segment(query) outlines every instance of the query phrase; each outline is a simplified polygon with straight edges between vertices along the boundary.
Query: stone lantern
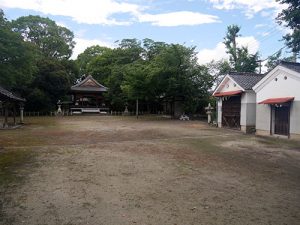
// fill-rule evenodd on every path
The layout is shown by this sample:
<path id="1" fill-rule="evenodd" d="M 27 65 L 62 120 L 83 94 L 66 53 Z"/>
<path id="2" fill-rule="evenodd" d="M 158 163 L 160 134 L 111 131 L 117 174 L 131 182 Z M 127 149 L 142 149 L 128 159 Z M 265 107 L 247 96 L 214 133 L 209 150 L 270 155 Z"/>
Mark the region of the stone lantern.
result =
<path id="1" fill-rule="evenodd" d="M 58 99 L 57 106 L 58 106 L 57 115 L 61 115 L 62 113 L 61 105 L 62 105 L 61 101 L 59 100 Z"/>
<path id="2" fill-rule="evenodd" d="M 212 110 L 215 109 L 211 106 L 210 102 L 206 108 L 205 106 L 206 113 L 208 116 L 208 123 L 211 123 L 212 122 L 211 119 Z"/>
<path id="3" fill-rule="evenodd" d="M 125 103 L 125 111 L 124 109 L 123 115 L 129 115 L 128 107 L 128 103 Z"/>

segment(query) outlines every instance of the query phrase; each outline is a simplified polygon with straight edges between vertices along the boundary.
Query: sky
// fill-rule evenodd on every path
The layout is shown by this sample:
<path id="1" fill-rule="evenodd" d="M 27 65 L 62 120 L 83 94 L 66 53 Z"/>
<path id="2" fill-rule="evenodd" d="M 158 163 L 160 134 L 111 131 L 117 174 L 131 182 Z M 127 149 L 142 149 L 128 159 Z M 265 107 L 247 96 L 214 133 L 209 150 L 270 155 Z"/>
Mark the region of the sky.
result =
<path id="1" fill-rule="evenodd" d="M 74 59 L 89 46 L 96 45 L 111 47 L 116 47 L 117 41 L 126 38 L 136 38 L 140 40 L 148 38 L 169 43 L 178 43 L 189 47 L 194 45 L 198 54 L 198 61 L 202 64 L 217 60 L 228 58 L 223 41 L 228 26 L 234 24 L 241 26 L 240 36 L 237 41 L 239 45 L 248 46 L 251 54 L 259 51 L 260 59 L 265 59 L 283 47 L 282 35 L 288 32 L 284 27 L 278 25 L 275 20 L 276 15 L 286 6 L 281 5 L 274 0 L 122 0 L 6 0 L 0 0 L 0 6 L 9 20 L 13 20 L 21 16 L 38 15 L 52 19 L 60 26 L 64 26 L 74 32 L 76 45 L 73 52 L 72 59 Z M 284 51 L 284 57 L 290 54 Z"/>

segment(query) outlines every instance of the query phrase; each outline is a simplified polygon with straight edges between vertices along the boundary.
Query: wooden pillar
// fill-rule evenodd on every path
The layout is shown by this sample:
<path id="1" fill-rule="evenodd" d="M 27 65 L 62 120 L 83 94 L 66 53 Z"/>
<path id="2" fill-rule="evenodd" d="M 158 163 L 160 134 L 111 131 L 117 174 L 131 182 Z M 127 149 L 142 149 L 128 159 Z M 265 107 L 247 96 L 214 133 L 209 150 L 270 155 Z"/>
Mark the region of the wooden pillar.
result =
<path id="1" fill-rule="evenodd" d="M 3 127 L 6 128 L 8 127 L 8 107 L 7 103 L 4 103 L 4 120 Z"/>
<path id="2" fill-rule="evenodd" d="M 24 122 L 24 108 L 23 104 L 20 104 L 20 123 L 23 124 Z"/>
<path id="3" fill-rule="evenodd" d="M 136 101 L 136 116 L 138 120 L 138 116 L 139 112 L 138 113 L 139 107 L 139 102 L 137 98 Z"/>
<path id="4" fill-rule="evenodd" d="M 14 102 L 13 107 L 13 115 L 14 125 L 16 125 L 16 106 Z"/>

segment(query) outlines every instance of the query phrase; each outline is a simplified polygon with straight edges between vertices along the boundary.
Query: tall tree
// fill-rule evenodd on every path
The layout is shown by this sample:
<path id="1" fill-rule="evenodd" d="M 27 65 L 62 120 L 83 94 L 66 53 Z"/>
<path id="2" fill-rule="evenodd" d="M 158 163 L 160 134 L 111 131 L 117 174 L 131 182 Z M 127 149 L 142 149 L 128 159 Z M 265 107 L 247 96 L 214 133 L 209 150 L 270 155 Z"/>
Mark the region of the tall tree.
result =
<path id="1" fill-rule="evenodd" d="M 161 52 L 168 45 L 164 42 L 158 42 L 148 38 L 147 38 L 143 40 L 143 59 L 146 60 L 150 61 L 151 60 Z"/>
<path id="2" fill-rule="evenodd" d="M 285 41 L 286 46 L 291 49 L 295 56 L 295 61 L 297 56 L 297 54 L 299 58 L 300 46 L 300 4 L 299 0 L 275 0 L 278 2 L 282 4 L 287 4 L 287 8 L 283 9 L 278 15 L 276 19 L 280 25 L 284 25 L 292 30 L 292 32 L 282 37 Z"/>
<path id="3" fill-rule="evenodd" d="M 88 47 L 83 53 L 79 54 L 76 61 L 79 67 L 80 72 L 81 74 L 85 74 L 89 72 L 88 69 L 89 65 L 93 59 L 104 54 L 106 52 L 112 50 L 109 48 L 97 45 L 93 45 L 95 46 Z"/>
<path id="4" fill-rule="evenodd" d="M 225 45 L 227 49 L 227 52 L 230 56 L 230 61 L 234 63 L 232 64 L 236 64 L 237 62 L 237 57 L 238 59 L 237 52 L 237 40 L 236 40 L 238 36 L 241 36 L 238 34 L 241 28 L 239 26 L 235 25 L 231 25 L 227 27 L 227 32 L 223 42 Z"/>
<path id="5" fill-rule="evenodd" d="M 145 100 L 147 96 L 149 87 L 148 73 L 145 64 L 142 63 L 144 62 L 137 62 L 133 63 L 132 63 L 126 66 L 124 77 L 124 80 L 121 87 L 123 91 L 126 95 L 129 101 L 130 100 L 136 100 L 136 113 L 138 117 L 139 101 L 140 100 Z"/>
<path id="6" fill-rule="evenodd" d="M 22 92 L 25 86 L 29 84 L 32 80 L 35 69 L 35 63 L 34 56 L 36 52 L 35 48 L 29 43 L 25 43 L 20 35 L 21 34 L 16 33 L 11 30 L 11 23 L 6 19 L 4 14 L 2 10 L 0 9 L 0 66 L 0 84 L 9 88 Z"/>
<path id="7" fill-rule="evenodd" d="M 197 62 L 196 52 L 194 47 L 187 47 L 177 44 L 172 44 L 165 47 L 165 49 L 151 62 L 150 69 L 151 73 L 153 73 L 152 78 L 157 83 L 153 87 L 154 91 L 158 97 L 163 96 L 174 104 L 178 98 L 182 100 L 185 106 L 185 109 L 189 112 L 194 111 L 198 104 L 208 96 L 208 91 L 213 83 L 213 77 L 208 72 L 208 68 L 204 66 L 199 66 Z"/>
<path id="8" fill-rule="evenodd" d="M 239 32 L 241 28 L 239 26 L 235 25 L 231 25 L 227 27 L 227 32 L 223 43 L 225 44 L 229 58 L 230 64 L 233 70 L 237 72 L 255 72 L 255 71 L 258 66 L 258 53 L 252 54 L 249 53 L 248 47 L 238 47 L 237 41 L 237 37 L 241 36 Z"/>
<path id="9" fill-rule="evenodd" d="M 73 84 L 74 80 L 73 76 L 71 75 L 72 71 L 71 67 L 67 63 L 57 60 L 46 58 L 41 60 L 38 64 L 38 68 L 37 75 L 33 82 L 31 86 L 34 91 L 30 91 L 29 95 L 27 107 L 31 110 L 51 110 L 55 109 L 57 101 L 65 97 L 71 85 Z"/>
<path id="10" fill-rule="evenodd" d="M 74 34 L 68 29 L 64 27 L 58 26 L 55 22 L 48 18 L 44 18 L 39 16 L 31 16 L 27 16 L 21 17 L 12 22 L 13 26 L 13 30 L 21 34 L 24 40 L 33 43 L 39 47 L 39 48 L 45 56 L 58 59 L 66 59 L 70 58 L 73 49 L 75 44 L 74 40 Z"/>

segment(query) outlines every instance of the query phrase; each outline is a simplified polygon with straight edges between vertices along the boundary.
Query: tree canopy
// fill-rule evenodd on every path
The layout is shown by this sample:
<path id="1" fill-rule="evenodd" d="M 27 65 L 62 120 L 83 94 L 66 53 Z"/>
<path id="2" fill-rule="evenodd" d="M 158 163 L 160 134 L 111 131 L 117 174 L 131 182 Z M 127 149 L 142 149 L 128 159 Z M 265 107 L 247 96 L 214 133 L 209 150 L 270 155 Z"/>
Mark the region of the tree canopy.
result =
<path id="1" fill-rule="evenodd" d="M 134 39 L 125 39 L 118 41 L 116 48 L 110 48 L 97 45 L 89 47 L 77 57 L 75 61 L 69 59 L 75 44 L 73 32 L 58 25 L 50 19 L 37 16 L 25 16 L 10 22 L 5 17 L 3 11 L 0 11 L 0 70 L 1 74 L 0 84 L 20 93 L 27 99 L 26 109 L 31 110 L 46 111 L 55 109 L 58 100 L 68 99 L 68 90 L 82 74 L 90 74 L 99 82 L 108 87 L 108 92 L 104 95 L 111 109 L 120 111 L 124 110 L 125 105 L 133 109 L 137 99 L 142 109 L 151 112 L 159 111 L 158 106 L 166 102 L 174 105 L 176 101 L 181 101 L 186 113 L 195 112 L 203 107 L 210 99 L 210 91 L 216 81 L 220 78 L 220 74 L 231 70 L 251 72 L 255 70 L 257 54 L 251 55 L 246 47 L 239 47 L 237 43 L 240 27 L 233 25 L 228 27 L 228 31 L 224 40 L 230 60 L 211 63 L 211 66 L 199 65 L 195 47 L 178 44 L 171 44 L 146 38 L 142 40 Z"/>
<path id="2" fill-rule="evenodd" d="M 287 8 L 282 10 L 278 15 L 276 19 L 279 24 L 282 25 L 286 26 L 287 28 L 291 29 L 291 33 L 289 33 L 283 36 L 283 38 L 285 41 L 286 46 L 296 55 L 299 57 L 300 47 L 300 5 L 299 0 L 275 0 L 278 2 L 282 4 L 287 4 Z"/>
<path id="3" fill-rule="evenodd" d="M 242 35 L 239 34 L 241 28 L 239 26 L 235 25 L 231 25 L 227 27 L 227 32 L 223 43 L 225 44 L 227 52 L 229 55 L 229 59 L 230 65 L 232 69 L 233 70 L 237 72 L 255 72 L 255 71 L 258 66 L 258 51 L 254 54 L 250 54 L 249 51 L 248 47 L 242 46 L 243 47 L 238 47 L 237 42 L 237 38 Z"/>
<path id="4" fill-rule="evenodd" d="M 60 59 L 67 59 L 71 56 L 75 43 L 73 40 L 75 35 L 68 29 L 64 27 L 59 26 L 53 21 L 48 18 L 44 18 L 39 16 L 34 16 L 30 15 L 28 16 L 24 16 L 12 21 L 13 31 L 20 33 L 24 40 L 34 44 L 38 46 L 41 51 L 45 56 Z"/>

